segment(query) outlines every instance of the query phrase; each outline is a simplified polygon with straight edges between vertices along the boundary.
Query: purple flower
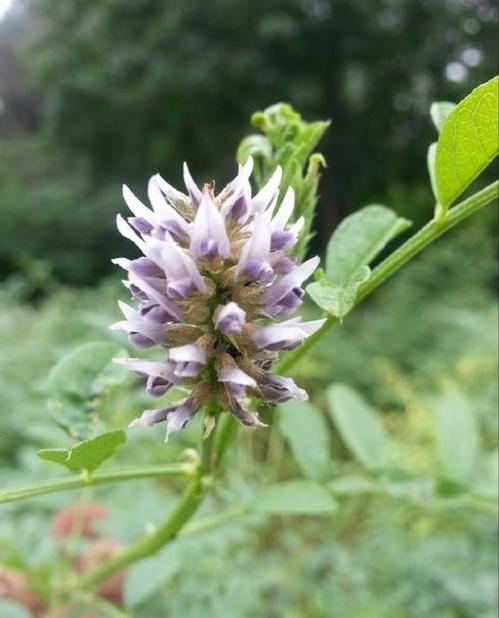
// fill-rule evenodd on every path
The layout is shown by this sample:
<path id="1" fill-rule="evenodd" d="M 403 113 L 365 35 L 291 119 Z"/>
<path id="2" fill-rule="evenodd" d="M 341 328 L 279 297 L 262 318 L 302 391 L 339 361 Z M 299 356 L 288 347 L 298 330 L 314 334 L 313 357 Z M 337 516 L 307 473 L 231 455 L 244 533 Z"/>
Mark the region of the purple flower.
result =
<path id="1" fill-rule="evenodd" d="M 230 255 L 230 243 L 223 218 L 221 213 L 215 205 L 212 198 L 208 187 L 206 186 L 194 220 L 191 236 L 190 247 L 191 251 L 196 258 L 218 258 L 227 259 Z"/>
<path id="2" fill-rule="evenodd" d="M 291 378 L 273 375 L 267 373 L 257 382 L 265 400 L 274 403 L 281 403 L 294 398 L 304 401 L 308 401 L 308 395 L 304 390 L 298 387 Z"/>
<path id="3" fill-rule="evenodd" d="M 304 341 L 306 338 L 314 333 L 324 324 L 325 320 L 317 320 L 309 322 L 301 322 L 299 318 L 295 318 L 279 324 L 262 326 L 255 327 L 250 337 L 251 340 L 257 349 L 265 349 L 270 351 L 289 350 L 294 348 Z"/>
<path id="4" fill-rule="evenodd" d="M 233 334 L 241 334 L 244 325 L 246 320 L 246 312 L 242 309 L 234 302 L 230 302 L 225 305 L 218 305 L 213 314 L 214 327 L 226 335 Z"/>
<path id="5" fill-rule="evenodd" d="M 291 254 L 303 227 L 303 220 L 292 221 L 295 195 L 290 187 L 279 204 L 282 170 L 278 167 L 263 188 L 253 197 L 250 180 L 253 164 L 251 157 L 238 171 L 237 176 L 215 195 L 212 184 L 197 184 L 184 164 L 185 192 L 177 190 L 157 173 L 149 180 L 147 191 L 149 207 L 124 186 L 123 197 L 132 214 L 127 218 L 117 215 L 118 231 L 138 247 L 143 256 L 136 259 L 116 258 L 113 262 L 125 270 L 126 276 L 124 283 L 133 298 L 134 306 L 119 303 L 124 319 L 111 327 L 128 333 L 131 343 L 139 348 L 156 347 L 164 350 L 163 360 L 121 359 L 117 361 L 145 379 L 147 392 L 153 397 L 160 397 L 175 386 L 192 389 L 189 396 L 176 404 L 143 413 L 131 426 L 146 426 L 165 421 L 168 435 L 183 428 L 205 403 L 216 401 L 219 409 L 231 412 L 243 425 L 263 426 L 256 413 L 248 409 L 246 401 L 250 395 L 273 404 L 293 398 L 305 399 L 307 394 L 289 378 L 272 375 L 270 371 L 279 351 L 293 349 L 322 326 L 323 320 L 304 322 L 299 317 L 279 323 L 278 318 L 293 314 L 302 301 L 304 293 L 302 286 L 318 265 L 318 257 L 299 265 Z"/>

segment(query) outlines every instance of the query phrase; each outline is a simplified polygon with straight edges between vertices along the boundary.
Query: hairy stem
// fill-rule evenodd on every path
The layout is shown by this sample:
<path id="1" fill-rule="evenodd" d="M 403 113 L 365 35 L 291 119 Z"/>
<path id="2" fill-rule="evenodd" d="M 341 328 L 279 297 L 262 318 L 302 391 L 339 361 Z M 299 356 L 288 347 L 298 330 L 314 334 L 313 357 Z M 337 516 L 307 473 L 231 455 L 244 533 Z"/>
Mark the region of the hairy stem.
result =
<path id="1" fill-rule="evenodd" d="M 99 584 L 106 580 L 111 574 L 155 553 L 175 538 L 197 510 L 212 484 L 210 477 L 212 472 L 213 456 L 213 445 L 216 432 L 212 431 L 202 443 L 201 464 L 195 477 L 187 487 L 174 508 L 153 533 L 133 543 L 115 557 L 107 561 L 81 580 L 76 589 L 85 589 Z"/>
<path id="2" fill-rule="evenodd" d="M 133 543 L 115 557 L 105 562 L 79 581 L 77 588 L 82 589 L 90 588 L 103 582 L 112 574 L 134 563 L 155 553 L 176 536 L 180 530 L 196 511 L 204 496 L 206 488 L 201 477 L 197 476 L 187 487 L 174 508 L 166 518 L 153 533 Z"/>
<path id="3" fill-rule="evenodd" d="M 95 472 L 89 477 L 82 474 L 64 477 L 45 481 L 38 484 L 16 489 L 6 489 L 0 491 L 0 504 L 17 501 L 36 496 L 85 487 L 90 487 L 109 483 L 151 478 L 161 478 L 180 475 L 192 475 L 196 469 L 195 463 L 173 463 L 161 465 L 99 472 Z"/>
<path id="4" fill-rule="evenodd" d="M 360 302 L 416 255 L 436 239 L 481 208 L 497 199 L 499 195 L 499 181 L 495 181 L 483 189 L 449 210 L 443 219 L 433 219 L 410 238 L 376 267 L 369 278 L 359 289 L 356 300 L 356 305 Z M 334 316 L 329 316 L 323 326 L 299 347 L 285 356 L 275 367 L 276 373 L 281 374 L 285 373 L 301 359 L 332 327 L 339 320 Z"/>

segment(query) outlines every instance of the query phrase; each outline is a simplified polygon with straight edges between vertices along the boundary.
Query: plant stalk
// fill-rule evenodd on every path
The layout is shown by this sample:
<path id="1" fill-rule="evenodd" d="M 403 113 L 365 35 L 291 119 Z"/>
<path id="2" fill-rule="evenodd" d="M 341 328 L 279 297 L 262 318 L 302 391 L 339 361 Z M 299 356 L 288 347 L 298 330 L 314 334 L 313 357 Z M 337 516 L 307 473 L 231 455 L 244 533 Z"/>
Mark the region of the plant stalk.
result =
<path id="1" fill-rule="evenodd" d="M 202 501 L 206 489 L 201 476 L 197 476 L 187 487 L 174 508 L 161 525 L 151 534 L 130 545 L 115 557 L 105 562 L 79 581 L 77 589 L 86 589 L 98 585 L 107 579 L 112 574 L 129 566 L 137 561 L 152 555 L 173 539 L 184 525 L 193 515 Z"/>
<path id="2" fill-rule="evenodd" d="M 355 304 L 359 303 L 403 266 L 432 242 L 459 223 L 483 207 L 497 199 L 499 195 L 499 181 L 495 181 L 486 187 L 449 210 L 444 218 L 433 219 L 392 253 L 375 268 L 369 278 L 359 289 Z M 332 327 L 339 319 L 331 314 L 327 319 L 323 326 L 311 336 L 300 346 L 285 356 L 275 365 L 275 372 L 279 374 L 287 373 Z"/>
<path id="3" fill-rule="evenodd" d="M 64 477 L 45 481 L 37 484 L 16 489 L 6 489 L 0 491 L 0 503 L 7 503 L 25 499 L 36 496 L 74 489 L 89 487 L 110 483 L 151 478 L 161 478 L 182 475 L 190 476 L 197 470 L 194 463 L 173 463 L 161 465 L 99 472 L 95 472 L 90 476 L 84 474 Z"/>

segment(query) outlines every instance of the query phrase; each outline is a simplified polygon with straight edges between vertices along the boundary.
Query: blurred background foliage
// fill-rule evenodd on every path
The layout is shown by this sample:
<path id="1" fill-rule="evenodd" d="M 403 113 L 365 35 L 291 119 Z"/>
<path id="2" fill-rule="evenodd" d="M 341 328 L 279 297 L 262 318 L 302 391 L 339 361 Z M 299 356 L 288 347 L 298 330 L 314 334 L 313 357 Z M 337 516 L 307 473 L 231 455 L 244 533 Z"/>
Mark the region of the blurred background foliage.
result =
<path id="1" fill-rule="evenodd" d="M 436 137 L 427 111 L 432 100 L 456 100 L 497 71 L 497 6 L 488 0 L 369 0 L 271 0 L 236 1 L 110 0 L 94 3 L 14 0 L 0 22 L 0 399 L 0 460 L 2 487 L 22 484 L 62 473 L 36 459 L 35 449 L 71 444 L 46 411 L 47 377 L 52 365 L 81 342 L 110 340 L 108 325 L 117 319 L 116 298 L 123 295 L 109 259 L 130 251 L 114 230 L 114 215 L 122 209 L 121 182 L 126 182 L 144 196 L 147 177 L 158 170 L 174 184 L 180 181 L 182 161 L 187 159 L 196 178 L 225 182 L 234 171 L 236 147 L 250 129 L 250 114 L 280 100 L 290 102 L 307 120 L 332 119 L 332 124 L 318 148 L 326 157 L 313 250 L 320 253 L 339 219 L 366 203 L 385 203 L 419 226 L 432 215 L 433 202 L 425 164 L 427 146 Z M 367 473 L 352 454 L 329 415 L 326 388 L 339 381 L 356 389 L 375 409 L 390 439 L 394 474 L 436 478 L 441 501 L 429 507 L 415 503 L 411 491 L 338 495 L 339 509 L 332 517 L 248 518 L 178 542 L 119 590 L 134 618 L 217 616 L 287 618 L 490 618 L 497 615 L 497 527 L 494 515 L 460 500 L 461 487 L 447 480 L 439 459 L 435 415 L 439 398 L 455 394 L 469 401 L 484 458 L 494 455 L 498 445 L 497 390 L 496 215 L 491 207 L 440 240 L 334 330 L 294 372 L 329 427 L 330 474 L 337 479 Z M 146 482 L 49 497 L 3 507 L 0 516 L 0 597 L 6 596 L 2 569 L 23 573 L 42 598 L 66 573 L 73 557 L 89 549 L 90 539 L 53 540 L 53 516 L 76 500 L 107 504 L 108 518 L 98 523 L 99 534 L 110 542 L 127 543 L 164 515 L 178 485 Z M 302 475 L 298 459 L 276 423 L 266 432 L 240 432 L 225 483 L 200 514 L 208 516 L 246 500 L 262 485 Z M 195 424 L 165 447 L 158 432 L 131 432 L 114 465 L 158 463 L 172 459 L 197 440 L 199 425 Z M 108 392 L 102 410 L 110 428 L 121 428 L 149 403 L 139 383 L 130 378 Z M 157 571 L 164 574 L 146 594 L 139 593 Z M 98 617 L 113 616 L 111 609 L 90 604 Z M 480 492 L 486 474 L 477 469 L 474 490 Z M 0 606 L 7 618 L 20 606 Z M 45 615 L 26 600 L 33 616 Z"/>
<path id="2" fill-rule="evenodd" d="M 175 0 L 111 0 L 91 3 L 50 0 L 15 0 L 0 24 L 1 61 L 0 66 L 0 201 L 3 213 L 0 273 L 7 274 L 17 269 L 24 253 L 49 261 L 58 280 L 87 284 L 110 271 L 109 259 L 123 248 L 114 231 L 114 216 L 121 206 L 119 187 L 124 181 L 144 195 L 146 179 L 158 170 L 175 184 L 181 177 L 181 161 L 188 160 L 195 177 L 223 182 L 234 172 L 233 155 L 254 111 L 281 100 L 289 102 L 309 120 L 332 119 L 333 126 L 320 146 L 330 167 L 323 181 L 316 250 L 324 245 L 340 217 L 370 201 L 387 202 L 401 214 L 421 223 L 431 213 L 432 199 L 426 176 L 426 147 L 435 134 L 427 113 L 432 100 L 458 100 L 497 70 L 496 7 L 490 0 L 415 0 L 373 0 L 364 3 L 345 0 L 254 0 L 250 3 L 225 0 L 179 2 Z"/>

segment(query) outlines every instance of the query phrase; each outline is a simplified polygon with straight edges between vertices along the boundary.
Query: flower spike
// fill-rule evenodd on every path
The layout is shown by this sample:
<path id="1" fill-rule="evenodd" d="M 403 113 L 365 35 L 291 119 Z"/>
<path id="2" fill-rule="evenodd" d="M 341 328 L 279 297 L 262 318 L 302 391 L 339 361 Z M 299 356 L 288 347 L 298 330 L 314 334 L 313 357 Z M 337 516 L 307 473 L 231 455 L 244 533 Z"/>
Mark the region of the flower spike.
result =
<path id="1" fill-rule="evenodd" d="M 305 295 L 302 286 L 318 266 L 319 258 L 312 258 L 300 265 L 290 253 L 298 240 L 303 223 L 300 219 L 291 223 L 295 198 L 293 189 L 289 187 L 278 205 L 282 170 L 278 166 L 265 186 L 253 197 L 250 180 L 254 160 L 250 158 L 238 171 L 237 176 L 215 195 L 212 183 L 200 189 L 193 179 L 186 164 L 183 171 L 187 193 L 178 191 L 157 174 L 150 178 L 147 191 L 151 208 L 144 204 L 124 185 L 123 196 L 131 214 L 127 219 L 118 214 L 117 223 L 119 232 L 139 248 L 143 256 L 136 259 L 116 258 L 113 262 L 124 270 L 127 276 L 124 282 L 134 301 L 133 306 L 120 302 L 123 319 L 111 327 L 127 333 L 132 344 L 138 348 L 157 347 L 163 350 L 163 359 L 120 358 L 115 361 L 145 379 L 147 392 L 152 397 L 161 397 L 174 386 L 189 389 L 191 394 L 177 403 L 144 412 L 129 426 L 146 427 L 165 421 L 168 436 L 184 427 L 202 407 L 216 400 L 218 410 L 230 412 L 242 424 L 249 427 L 265 427 L 257 413 L 248 409 L 248 397 L 254 397 L 272 405 L 295 398 L 306 401 L 307 394 L 288 377 L 272 375 L 271 369 L 281 350 L 289 350 L 299 345 L 323 324 L 323 320 L 304 322 L 299 317 L 279 322 L 280 317 L 293 315 Z"/>

